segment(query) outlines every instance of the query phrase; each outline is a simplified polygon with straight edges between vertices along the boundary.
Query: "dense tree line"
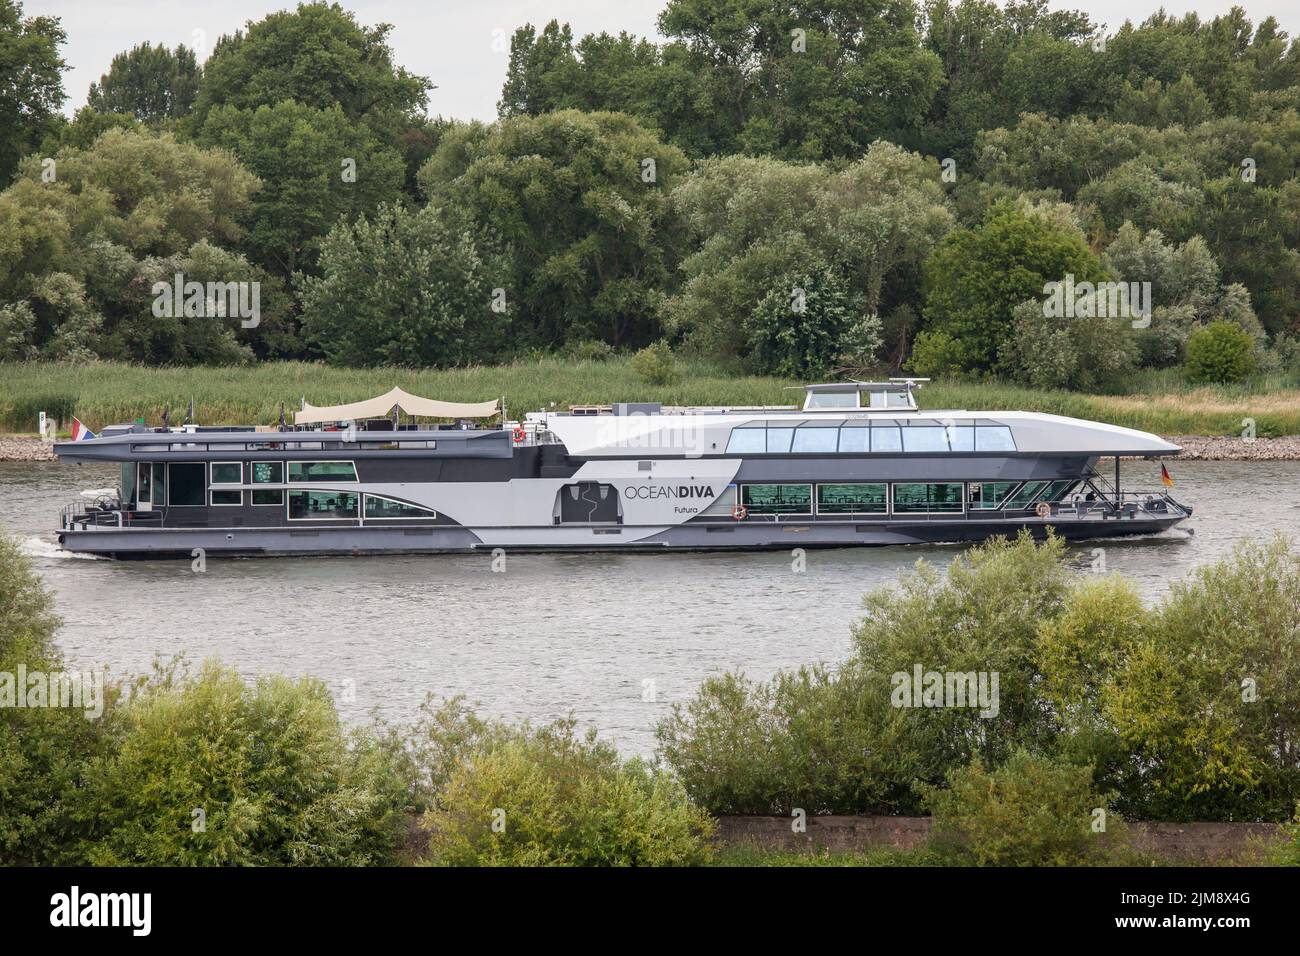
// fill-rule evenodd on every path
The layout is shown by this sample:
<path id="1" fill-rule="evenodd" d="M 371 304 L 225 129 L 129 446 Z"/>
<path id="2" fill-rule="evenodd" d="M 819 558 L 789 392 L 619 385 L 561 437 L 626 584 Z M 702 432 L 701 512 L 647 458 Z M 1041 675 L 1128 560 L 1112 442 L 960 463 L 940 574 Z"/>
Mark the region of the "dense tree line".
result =
<path id="1" fill-rule="evenodd" d="M 835 0 L 777 6 L 757 0 L 668 0 L 658 23 L 665 42 L 603 34 L 575 38 L 567 24 L 524 25 L 514 35 L 496 123 L 427 117 L 429 82 L 394 63 L 386 25 L 366 26 L 337 4 L 303 3 L 220 38 L 208 60 L 146 42 L 117 56 L 73 119 L 62 118 L 62 30 L 55 19 L 25 16 L 18 0 L 0 1 L 0 341 L 0 359 L 114 357 L 148 362 L 215 363 L 258 357 L 322 357 L 339 364 L 461 364 L 597 342 L 629 350 L 662 340 L 739 367 L 800 377 L 876 367 L 944 374 L 998 374 L 1043 387 L 1108 388 L 1136 368 L 1181 365 L 1215 323 L 1235 326 L 1245 357 L 1198 366 L 1198 375 L 1237 377 L 1295 361 L 1300 310 L 1300 49 L 1271 18 L 1254 25 L 1239 7 L 1209 21 L 1160 13 L 1106 35 L 1081 12 L 1048 10 L 1045 1 Z M 261 317 L 254 327 L 197 310 L 158 317 L 153 288 L 177 273 L 200 282 L 259 282 Z M 1044 308 L 1049 283 L 1151 283 L 1141 322 Z"/>

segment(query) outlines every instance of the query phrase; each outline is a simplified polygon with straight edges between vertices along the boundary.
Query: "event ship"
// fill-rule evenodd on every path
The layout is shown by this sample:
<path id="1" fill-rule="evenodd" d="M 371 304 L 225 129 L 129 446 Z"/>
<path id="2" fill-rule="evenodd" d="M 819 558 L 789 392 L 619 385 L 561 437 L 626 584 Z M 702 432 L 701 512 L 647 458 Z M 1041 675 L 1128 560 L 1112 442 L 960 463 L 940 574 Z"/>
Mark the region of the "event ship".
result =
<path id="1" fill-rule="evenodd" d="M 1189 518 L 1191 509 L 1170 497 L 1168 471 L 1160 464 L 1161 490 L 1120 490 L 1120 458 L 1161 459 L 1181 449 L 1151 433 L 1054 415 L 1022 412 L 921 411 L 915 402 L 919 379 L 805 385 L 802 406 L 669 408 L 652 402 L 538 411 L 509 422 L 499 401 L 468 404 L 433 401 L 395 390 L 369 401 L 320 408 L 304 403 L 293 424 L 239 428 L 114 426 L 54 446 L 59 459 L 79 464 L 120 464 L 121 487 L 91 493 L 64 509 L 58 542 L 69 551 L 123 558 L 332 554 L 378 554 L 506 550 L 780 549 L 973 541 L 1027 529 L 1041 537 L 1050 528 L 1067 539 L 1153 534 Z M 1113 481 L 1098 466 L 1114 458 Z"/>

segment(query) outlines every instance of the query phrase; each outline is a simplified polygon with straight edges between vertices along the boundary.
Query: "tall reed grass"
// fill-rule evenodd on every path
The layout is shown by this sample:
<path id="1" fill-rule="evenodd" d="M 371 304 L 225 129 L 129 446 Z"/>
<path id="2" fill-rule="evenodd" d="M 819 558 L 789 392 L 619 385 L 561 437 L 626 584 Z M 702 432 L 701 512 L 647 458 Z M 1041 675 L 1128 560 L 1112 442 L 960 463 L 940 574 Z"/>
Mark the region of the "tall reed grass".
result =
<path id="1" fill-rule="evenodd" d="M 303 398 L 317 405 L 360 400 L 377 395 L 396 385 L 416 394 L 454 401 L 479 401 L 504 397 L 512 418 L 543 407 L 626 401 L 660 401 L 666 404 L 735 405 L 790 404 L 800 401 L 795 382 L 772 377 L 736 375 L 702 360 L 678 358 L 678 381 L 664 386 L 650 386 L 634 373 L 627 358 L 618 357 L 603 361 L 577 361 L 554 358 L 525 359 L 507 365 L 437 370 L 395 368 L 345 369 L 304 362 L 283 362 L 234 367 L 153 368 L 109 362 L 82 364 L 42 363 L 0 364 L 0 428 L 12 433 L 35 433 L 40 409 L 57 416 L 64 427 L 73 413 L 90 428 L 142 418 L 156 425 L 167 408 L 173 424 L 179 424 L 192 397 L 198 422 L 208 424 L 271 424 L 277 421 L 281 402 L 290 416 Z M 1261 379 L 1245 386 L 1192 388 L 1171 374 L 1137 375 L 1126 394 L 1096 395 L 1033 389 L 997 382 L 933 382 L 924 387 L 919 396 L 923 409 L 1017 410 L 1045 412 L 1097 420 L 1169 435 L 1238 435 L 1252 418 L 1257 435 L 1266 436 L 1300 434 L 1300 392 L 1290 380 Z"/>

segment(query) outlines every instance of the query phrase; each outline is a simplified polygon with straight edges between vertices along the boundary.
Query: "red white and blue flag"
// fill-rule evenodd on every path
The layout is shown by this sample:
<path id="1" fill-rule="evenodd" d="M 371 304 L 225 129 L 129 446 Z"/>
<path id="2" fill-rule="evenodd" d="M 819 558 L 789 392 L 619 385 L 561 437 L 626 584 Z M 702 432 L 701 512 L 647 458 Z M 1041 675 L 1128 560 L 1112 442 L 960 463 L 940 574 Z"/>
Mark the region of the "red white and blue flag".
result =
<path id="1" fill-rule="evenodd" d="M 75 442 L 97 438 L 96 435 L 79 421 L 76 417 L 72 417 L 72 425 L 71 440 Z"/>

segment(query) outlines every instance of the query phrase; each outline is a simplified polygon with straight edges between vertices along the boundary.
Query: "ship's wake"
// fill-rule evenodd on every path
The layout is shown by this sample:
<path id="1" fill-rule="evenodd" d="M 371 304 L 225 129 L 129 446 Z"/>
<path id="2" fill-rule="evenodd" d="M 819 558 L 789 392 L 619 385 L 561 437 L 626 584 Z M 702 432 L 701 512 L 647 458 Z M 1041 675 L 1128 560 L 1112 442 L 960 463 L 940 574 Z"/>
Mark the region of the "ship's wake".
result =
<path id="1" fill-rule="evenodd" d="M 60 560 L 76 559 L 81 560 L 108 560 L 95 555 L 68 551 L 60 547 L 55 540 L 40 536 L 31 536 L 20 542 L 20 550 L 28 557 L 37 559 Z"/>

